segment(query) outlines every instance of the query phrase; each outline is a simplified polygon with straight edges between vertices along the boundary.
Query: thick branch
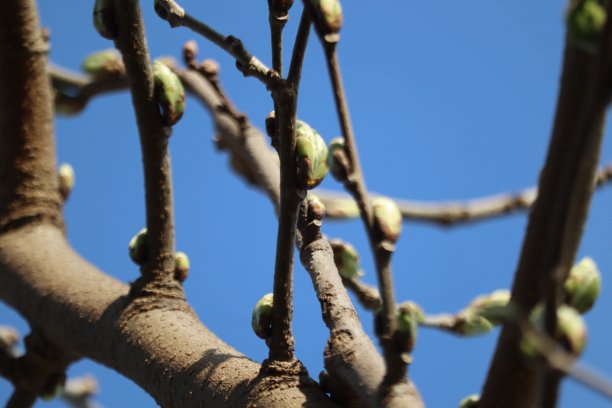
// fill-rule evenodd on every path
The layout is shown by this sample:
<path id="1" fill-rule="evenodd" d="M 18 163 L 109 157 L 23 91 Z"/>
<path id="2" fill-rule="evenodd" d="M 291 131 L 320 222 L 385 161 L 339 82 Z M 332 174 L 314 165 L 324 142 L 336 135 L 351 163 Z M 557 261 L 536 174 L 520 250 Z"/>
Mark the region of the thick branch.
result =
<path id="1" fill-rule="evenodd" d="M 604 38 L 604 46 L 599 49 L 599 58 L 576 49 L 570 45 L 566 46 L 561 86 L 551 141 L 545 165 L 540 178 L 539 193 L 531 214 L 512 291 L 512 301 L 523 313 L 527 313 L 538 301 L 544 301 L 549 290 L 564 282 L 575 256 L 590 203 L 603 132 L 605 113 L 609 95 L 609 74 L 611 67 L 609 63 L 612 27 L 607 23 Z M 519 346 L 521 333 L 516 325 L 507 324 L 503 328 L 484 388 L 479 407 L 533 407 L 540 403 L 539 386 L 539 370 L 533 366 L 526 364 L 520 353 Z M 612 12 L 612 2 L 607 13 Z"/>
<path id="2" fill-rule="evenodd" d="M 53 139 L 53 117 L 52 102 L 46 67 L 47 59 L 47 46 L 42 37 L 34 0 L 16 0 L 3 5 L 0 17 L 0 181 L 0 232 L 33 220 L 48 220 L 57 225 L 62 225 L 61 201 L 58 191 Z"/>
<path id="3" fill-rule="evenodd" d="M 157 403 L 165 407 L 226 407 L 263 406 L 267 407 L 330 406 L 327 399 L 313 382 L 306 377 L 267 369 L 265 379 L 260 372 L 260 366 L 225 344 L 201 324 L 184 299 L 152 296 L 133 300 L 128 297 L 128 287 L 99 271 L 75 254 L 65 241 L 60 229 L 48 226 L 23 228 L 0 236 L 0 298 L 14 308 L 58 348 L 75 356 L 87 357 L 114 369 L 134 381 L 155 398 Z"/>
<path id="4" fill-rule="evenodd" d="M 145 184 L 146 211 L 148 234 L 147 262 L 142 269 L 145 277 L 160 277 L 169 278 L 174 276 L 174 233 L 172 183 L 168 145 L 169 129 L 164 127 L 155 93 L 153 77 L 138 0 L 116 1 L 119 30 L 119 34 L 115 42 L 122 55 L 129 83 L 140 136 Z"/>

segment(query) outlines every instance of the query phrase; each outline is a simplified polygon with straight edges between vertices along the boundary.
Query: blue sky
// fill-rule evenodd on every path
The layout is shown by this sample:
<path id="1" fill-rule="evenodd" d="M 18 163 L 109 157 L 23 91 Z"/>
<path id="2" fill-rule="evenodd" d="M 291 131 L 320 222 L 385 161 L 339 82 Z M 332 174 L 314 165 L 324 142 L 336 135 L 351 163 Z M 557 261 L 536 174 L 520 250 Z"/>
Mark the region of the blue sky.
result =
<path id="1" fill-rule="evenodd" d="M 563 3 L 549 0 L 494 2 L 471 0 L 454 2 L 438 1 L 345 2 L 339 54 L 368 189 L 391 196 L 420 200 L 466 199 L 535 185 L 548 144 L 559 80 L 563 38 Z M 221 338 L 257 362 L 266 357 L 266 346 L 250 331 L 250 309 L 263 294 L 271 291 L 277 223 L 267 197 L 248 187 L 228 169 L 226 154 L 217 152 L 212 143 L 213 129 L 208 114 L 193 100 L 187 100 L 187 114 L 175 128 L 171 142 L 176 206 L 177 249 L 188 252 L 193 267 L 186 285 L 186 295 L 204 323 Z M 58 157 L 75 167 L 77 183 L 66 209 L 69 240 L 80 253 L 111 275 L 126 282 L 136 278 L 138 271 L 127 256 L 127 242 L 143 225 L 145 218 L 138 138 L 127 92 L 96 98 L 79 117 L 56 119 Z M 514 215 L 477 224 L 447 229 L 406 222 L 393 263 L 397 300 L 415 300 L 431 313 L 458 311 L 476 295 L 510 287 L 527 221 L 526 215 Z M 498 332 L 480 338 L 460 339 L 443 333 L 421 330 L 410 372 L 429 407 L 453 407 L 463 396 L 480 391 Z M 583 361 L 612 375 L 611 330 L 606 313 L 612 306 L 606 283 L 611 269 L 612 188 L 600 190 L 595 196 L 579 254 L 593 256 L 603 273 L 603 296 L 586 318 L 590 337 Z M 214 58 L 221 64 L 221 79 L 232 100 L 260 128 L 273 105 L 261 83 L 241 76 L 228 56 L 185 29 L 171 29 L 153 13 L 151 0 L 143 4 L 151 56 L 178 55 L 185 40 L 198 39 L 201 58 Z M 76 70 L 85 55 L 113 45 L 96 34 L 91 22 L 92 1 L 59 0 L 39 2 L 43 24 L 51 29 L 51 61 Z M 199 2 L 183 0 L 182 6 L 223 33 L 239 36 L 251 52 L 270 65 L 266 1 Z M 340 134 L 321 48 L 314 36 L 307 51 L 299 102 L 299 117 L 314 126 L 328 141 Z M 296 268 L 295 329 L 297 353 L 315 379 L 322 367 L 322 353 L 327 335 L 311 283 L 301 267 Z M 130 381 L 88 360 L 72 366 L 70 374 L 94 373 L 101 385 L 100 401 L 105 407 L 155 406 L 154 401 Z M 376 283 L 363 227 L 358 221 L 326 222 L 324 233 L 353 242 L 362 255 L 366 283 Z M 568 379 L 563 386 L 560 407 L 607 407 L 608 401 Z M 0 324 L 11 324 L 26 332 L 26 326 L 14 312 L 0 305 Z M 297 0 L 286 33 L 286 44 L 292 44 L 301 6 Z M 612 161 L 612 145 L 606 141 L 601 162 Z M 371 332 L 371 315 L 359 308 L 365 327 Z M 323 189 L 342 189 L 331 177 L 322 184 Z M 9 395 L 9 384 L 0 380 L 0 396 Z"/>

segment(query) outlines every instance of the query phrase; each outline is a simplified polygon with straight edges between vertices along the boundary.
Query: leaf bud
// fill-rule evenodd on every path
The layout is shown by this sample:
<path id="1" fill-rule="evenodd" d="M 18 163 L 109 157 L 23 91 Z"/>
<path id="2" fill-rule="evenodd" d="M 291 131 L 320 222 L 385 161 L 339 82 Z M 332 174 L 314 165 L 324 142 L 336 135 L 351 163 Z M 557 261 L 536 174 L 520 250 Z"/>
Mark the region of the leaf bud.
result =
<path id="1" fill-rule="evenodd" d="M 177 123 L 183 115 L 185 107 L 185 92 L 182 83 L 176 74 L 165 64 L 159 60 L 153 62 L 153 71 L 156 93 L 161 112 L 162 120 L 166 126 L 171 126 Z"/>
<path id="2" fill-rule="evenodd" d="M 275 138 L 276 134 L 276 122 L 275 111 L 271 111 L 267 116 L 265 120 L 265 127 L 267 135 L 271 138 Z"/>
<path id="3" fill-rule="evenodd" d="M 94 27 L 102 37 L 112 40 L 116 38 L 118 34 L 118 27 L 116 17 L 116 12 L 114 2 L 114 0 L 95 0 L 93 15 L 93 19 Z"/>
<path id="4" fill-rule="evenodd" d="M 592 258 L 586 257 L 573 267 L 564 285 L 566 296 L 566 303 L 571 306 L 583 314 L 590 310 L 597 299 L 599 295 L 601 287 L 601 274 Z"/>
<path id="5" fill-rule="evenodd" d="M 190 266 L 190 261 L 186 253 L 182 252 L 177 252 L 175 255 L 175 277 L 179 282 L 183 282 L 187 279 Z"/>
<path id="6" fill-rule="evenodd" d="M 320 36 L 328 43 L 335 43 L 340 39 L 338 34 L 342 26 L 343 20 L 342 10 L 340 2 L 337 0 L 309 0 L 314 17 L 315 26 Z"/>
<path id="7" fill-rule="evenodd" d="M 389 198 L 380 196 L 373 199 L 372 201 L 372 205 L 374 220 L 374 226 L 379 238 L 383 241 L 382 244 L 389 250 L 393 250 L 393 246 L 398 239 L 400 235 L 402 227 L 402 215 L 396 203 Z"/>
<path id="8" fill-rule="evenodd" d="M 460 314 L 457 322 L 453 328 L 453 332 L 458 335 L 467 337 L 472 336 L 476 336 L 488 333 L 495 327 L 490 321 L 474 312 L 469 310 Z"/>
<path id="9" fill-rule="evenodd" d="M 257 336 L 263 339 L 266 339 L 270 337 L 272 332 L 272 325 L 273 293 L 268 293 L 261 298 L 256 304 L 253 310 L 251 324 L 253 330 Z"/>
<path id="10" fill-rule="evenodd" d="M 340 137 L 335 137 L 330 143 L 328 149 L 328 165 L 331 173 L 336 180 L 342 183 L 346 181 L 350 167 L 349 160 L 345 148 L 344 138 Z"/>
<path id="11" fill-rule="evenodd" d="M 584 321 L 576 309 L 562 304 L 557 311 L 558 325 L 558 331 L 560 336 L 561 342 L 568 351 L 576 355 L 580 355 L 584 349 L 587 339 L 587 329 Z"/>
<path id="12" fill-rule="evenodd" d="M 480 399 L 480 395 L 478 394 L 473 394 L 464 398 L 460 401 L 459 408 L 476 408 L 478 407 L 478 403 Z"/>
<path id="13" fill-rule="evenodd" d="M 75 182 L 75 174 L 73 169 L 71 165 L 67 163 L 63 163 L 59 166 L 58 173 L 58 179 L 59 191 L 64 200 L 68 198 L 74 186 Z"/>
<path id="14" fill-rule="evenodd" d="M 596 0 L 575 0 L 571 4 L 567 14 L 567 22 L 568 38 L 573 44 L 582 49 L 589 52 L 595 52 L 597 47 L 597 43 L 602 32 L 607 19 L 607 13 L 605 7 Z"/>
<path id="15" fill-rule="evenodd" d="M 129 254 L 132 261 L 138 265 L 143 265 L 147 261 L 148 255 L 147 230 L 147 228 L 143 228 L 130 240 L 129 245 Z"/>
<path id="16" fill-rule="evenodd" d="M 329 241 L 331 245 L 334 255 L 334 261 L 340 275 L 344 278 L 352 280 L 357 280 L 364 274 L 360 267 L 360 261 L 358 253 L 354 247 L 351 244 L 339 239 L 334 239 Z"/>
<path id="17" fill-rule="evenodd" d="M 278 18 L 281 17 L 286 16 L 293 4 L 294 0 L 268 0 L 269 8 L 272 13 Z"/>
<path id="18" fill-rule="evenodd" d="M 125 70 L 121 56 L 113 49 L 109 49 L 96 52 L 89 55 L 82 62 L 81 67 L 83 71 L 95 77 L 100 77 L 118 75 L 124 74 Z"/>
<path id="19" fill-rule="evenodd" d="M 184 61 L 186 65 L 190 66 L 195 66 L 195 61 L 197 57 L 198 53 L 198 46 L 197 42 L 193 40 L 188 40 L 183 46 L 182 52 Z"/>
<path id="20" fill-rule="evenodd" d="M 297 171 L 297 179 L 298 187 L 304 189 L 313 189 L 322 181 L 327 172 L 327 147 L 321 135 L 304 122 L 297 120 L 296 127 L 296 149 Z"/>
<path id="21" fill-rule="evenodd" d="M 478 296 L 469 304 L 465 310 L 466 313 L 471 313 L 482 317 L 488 320 L 493 325 L 498 325 L 504 322 L 508 315 L 508 307 L 511 295 L 509 290 L 501 289 L 489 294 Z"/>

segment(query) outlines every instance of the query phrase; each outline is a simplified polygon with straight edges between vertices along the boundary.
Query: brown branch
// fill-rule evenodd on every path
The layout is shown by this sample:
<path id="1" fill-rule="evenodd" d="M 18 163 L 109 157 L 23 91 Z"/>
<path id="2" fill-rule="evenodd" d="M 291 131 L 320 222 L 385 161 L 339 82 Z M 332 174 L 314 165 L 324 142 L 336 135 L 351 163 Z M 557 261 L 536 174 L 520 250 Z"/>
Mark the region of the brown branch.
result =
<path id="1" fill-rule="evenodd" d="M 53 140 L 53 115 L 51 94 L 46 69 L 48 47 L 42 36 L 34 0 L 18 0 L 9 2 L 0 14 L 0 147 L 0 213 L 0 232 L 14 228 L 28 222 L 46 220 L 60 226 L 63 222 L 61 212 L 62 202 L 58 190 Z"/>
<path id="2" fill-rule="evenodd" d="M 364 332 L 356 312 L 342 284 L 342 280 L 334 262 L 334 255 L 329 241 L 323 238 L 320 233 L 320 220 L 314 219 L 311 209 L 303 209 L 298 223 L 303 240 L 300 252 L 301 261 L 310 276 L 323 313 L 323 319 L 330 332 L 330 336 L 327 342 L 324 361 L 326 370 L 333 378 L 336 385 L 345 390 L 341 395 L 357 398 L 358 401 L 341 401 L 343 406 L 376 406 L 378 402 L 378 389 L 385 376 L 384 364 L 370 339 Z M 399 384 L 395 384 L 393 396 L 386 402 L 386 406 L 409 407 L 422 407 L 423 404 L 414 386 L 405 378 Z"/>
<path id="3" fill-rule="evenodd" d="M 141 297 L 135 300 L 128 296 L 130 288 L 98 270 L 75 254 L 66 242 L 60 230 L 52 226 L 43 225 L 23 228 L 0 235 L 0 299 L 15 309 L 56 347 L 72 356 L 90 358 L 130 378 L 153 397 L 160 406 L 198 407 L 204 405 L 212 407 L 236 407 L 253 406 L 276 407 L 330 407 L 329 401 L 313 381 L 302 372 L 298 375 L 284 366 L 261 367 L 224 343 L 205 327 L 185 301 L 179 298 Z"/>
<path id="4" fill-rule="evenodd" d="M 174 278 L 174 231 L 172 185 L 168 144 L 169 130 L 163 125 L 154 89 L 154 83 L 138 0 L 116 1 L 119 33 L 115 43 L 122 55 L 130 88 L 140 136 L 145 184 L 146 219 L 148 232 L 147 237 L 147 260 L 141 269 L 146 280 L 159 279 L 167 281 Z"/>
<path id="5" fill-rule="evenodd" d="M 560 91 L 552 136 L 547 158 L 539 181 L 539 194 L 532 210 L 512 290 L 512 301 L 523 314 L 527 314 L 535 304 L 546 299 L 551 290 L 556 290 L 565 280 L 573 262 L 589 207 L 603 132 L 605 113 L 609 97 L 612 42 L 612 24 L 608 21 L 602 36 L 603 40 L 595 55 L 575 49 L 571 44 L 566 45 Z M 519 343 L 522 336 L 518 327 L 512 324 L 506 324 L 502 331 L 479 404 L 481 408 L 498 407 L 535 406 L 540 403 L 540 375 L 542 370 L 528 364 L 520 357 Z M 607 5 L 608 16 L 612 14 L 612 2 Z"/>
<path id="6" fill-rule="evenodd" d="M 270 69 L 258 59 L 247 51 L 241 40 L 233 36 L 224 36 L 202 22 L 196 19 L 187 13 L 174 0 L 156 0 L 155 4 L 158 15 L 169 23 L 171 27 L 182 26 L 188 28 L 207 39 L 224 50 L 236 59 L 238 69 L 246 76 L 253 76 L 257 78 L 270 89 L 275 89 L 282 86 L 283 82 L 279 74 Z"/>
<path id="7" fill-rule="evenodd" d="M 510 214 L 520 211 L 530 210 L 537 196 L 537 188 L 529 188 L 516 193 L 502 194 L 474 199 L 462 202 L 428 202 L 399 199 L 394 199 L 405 219 L 438 224 L 445 226 L 451 226 L 485 220 Z M 317 194 L 324 203 L 327 211 L 326 216 L 333 219 L 355 218 L 359 217 L 359 210 L 355 202 L 348 196 L 332 192 L 319 190 Z M 612 180 L 612 164 L 608 164 L 598 170 L 595 180 L 596 187 L 600 188 L 609 184 Z"/>

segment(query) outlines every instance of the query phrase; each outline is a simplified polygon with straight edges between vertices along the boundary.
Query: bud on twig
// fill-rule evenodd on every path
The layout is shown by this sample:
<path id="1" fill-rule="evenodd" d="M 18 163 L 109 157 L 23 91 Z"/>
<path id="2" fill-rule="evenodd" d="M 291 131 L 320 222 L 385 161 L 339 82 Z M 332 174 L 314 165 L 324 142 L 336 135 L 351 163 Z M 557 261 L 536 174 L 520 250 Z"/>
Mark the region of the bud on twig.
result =
<path id="1" fill-rule="evenodd" d="M 147 230 L 147 228 L 143 228 L 130 240 L 129 245 L 129 254 L 132 261 L 138 265 L 143 265 L 147 261 L 148 255 Z"/>
<path id="2" fill-rule="evenodd" d="M 71 165 L 67 163 L 62 163 L 59 168 L 58 173 L 58 177 L 59 191 L 64 201 L 67 200 L 74 186 L 75 182 L 75 176 L 74 171 Z"/>
<path id="3" fill-rule="evenodd" d="M 570 41 L 579 48 L 589 52 L 596 52 L 599 39 L 607 19 L 607 13 L 605 7 L 596 0 L 575 0 L 571 4 L 567 14 L 567 25 L 568 37 Z"/>
<path id="4" fill-rule="evenodd" d="M 326 43 L 335 43 L 340 39 L 338 34 L 342 26 L 343 20 L 342 10 L 340 2 L 337 0 L 309 0 L 314 18 L 315 26 L 319 35 Z"/>
<path id="5" fill-rule="evenodd" d="M 328 150 L 328 166 L 334 178 L 341 183 L 345 182 L 350 171 L 350 164 L 345 148 L 344 138 L 340 137 L 336 137 L 330 142 Z"/>
<path id="6" fill-rule="evenodd" d="M 330 240 L 330 242 L 334 255 L 334 261 L 340 275 L 346 279 L 357 280 L 364 274 L 360 267 L 360 261 L 359 256 L 355 248 L 350 244 L 344 241 L 338 239 Z"/>
<path id="7" fill-rule="evenodd" d="M 590 310 L 597 299 L 599 295 L 601 287 L 601 275 L 594 261 L 590 258 L 586 257 L 572 268 L 564 286 L 566 294 L 566 303 L 574 308 L 583 314 Z"/>
<path id="8" fill-rule="evenodd" d="M 198 53 L 198 47 L 197 42 L 193 40 L 188 40 L 183 46 L 183 59 L 186 65 L 194 69 L 196 65 L 196 61 Z"/>
<path id="9" fill-rule="evenodd" d="M 251 324 L 253 330 L 257 336 L 263 339 L 267 339 L 271 336 L 272 330 L 271 324 L 272 322 L 273 295 L 272 293 L 268 293 L 261 298 L 256 304 L 253 310 Z"/>
<path id="10" fill-rule="evenodd" d="M 41 392 L 40 396 L 43 400 L 48 401 L 56 398 L 60 396 L 63 392 L 66 380 L 66 373 L 53 373 L 49 378 L 43 388 Z"/>
<path id="11" fill-rule="evenodd" d="M 480 399 L 480 395 L 476 394 L 472 394 L 462 399 L 459 405 L 459 408 L 476 408 L 478 407 L 478 403 Z"/>
<path id="12" fill-rule="evenodd" d="M 297 179 L 298 187 L 304 189 L 312 189 L 320 184 L 327 172 L 327 147 L 320 134 L 313 129 L 307 124 L 301 121 L 296 121 L 296 148 L 297 170 Z"/>
<path id="13" fill-rule="evenodd" d="M 89 55 L 84 59 L 81 65 L 82 70 L 90 74 L 95 77 L 100 77 L 117 75 L 121 75 L 125 73 L 125 70 L 123 62 L 119 54 L 113 49 L 109 49 L 96 52 Z"/>
<path id="14" fill-rule="evenodd" d="M 183 282 L 187 279 L 190 266 L 190 262 L 188 256 L 183 252 L 177 252 L 175 255 L 175 277 L 179 282 Z"/>
<path id="15" fill-rule="evenodd" d="M 177 123 L 183 115 L 185 107 L 185 92 L 182 83 L 176 74 L 165 64 L 159 60 L 153 62 L 153 72 L 155 84 L 155 90 L 160 108 L 162 120 L 166 126 L 171 126 Z"/>
<path id="16" fill-rule="evenodd" d="M 396 203 L 389 198 L 380 196 L 373 199 L 372 203 L 374 227 L 383 247 L 390 252 L 394 250 L 394 246 L 400 235 L 402 227 L 402 215 Z"/>
<path id="17" fill-rule="evenodd" d="M 114 4 L 114 0 L 96 0 L 94 5 L 93 16 L 94 27 L 102 37 L 112 40 L 116 38 L 118 34 L 118 27 L 116 19 L 116 12 Z"/>

